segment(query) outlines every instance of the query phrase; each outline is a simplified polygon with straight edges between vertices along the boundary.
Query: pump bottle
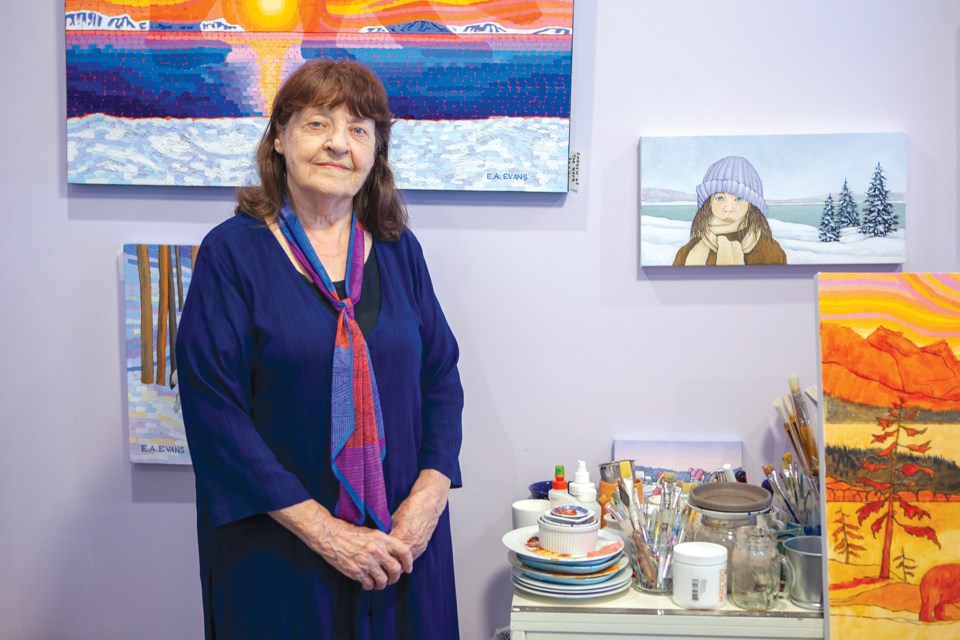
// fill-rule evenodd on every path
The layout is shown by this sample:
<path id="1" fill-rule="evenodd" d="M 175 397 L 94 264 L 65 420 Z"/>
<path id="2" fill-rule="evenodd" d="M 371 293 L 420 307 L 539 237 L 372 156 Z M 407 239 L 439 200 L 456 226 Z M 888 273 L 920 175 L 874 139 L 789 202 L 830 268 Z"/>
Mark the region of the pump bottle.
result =
<path id="1" fill-rule="evenodd" d="M 598 519 L 602 519 L 602 510 L 600 505 L 597 500 L 597 492 L 596 485 L 590 481 L 589 474 L 585 461 L 578 459 L 578 467 L 574 475 L 574 481 L 568 484 L 568 491 L 575 499 L 576 503 L 593 512 Z"/>

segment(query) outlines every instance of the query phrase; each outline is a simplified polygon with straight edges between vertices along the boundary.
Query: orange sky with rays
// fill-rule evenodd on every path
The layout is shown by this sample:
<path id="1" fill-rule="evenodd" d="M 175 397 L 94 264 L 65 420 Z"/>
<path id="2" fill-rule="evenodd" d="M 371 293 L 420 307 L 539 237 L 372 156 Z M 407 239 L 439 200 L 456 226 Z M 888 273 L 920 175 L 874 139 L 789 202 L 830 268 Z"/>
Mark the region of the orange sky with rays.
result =
<path id="1" fill-rule="evenodd" d="M 572 27 L 572 0 L 326 0 L 124 0 L 66 0 L 66 11 L 94 10 L 107 15 L 128 15 L 135 20 L 157 20 L 179 22 L 197 22 L 222 18 L 253 32 L 332 32 L 343 31 L 354 32 L 365 26 L 385 25 L 422 20 L 428 20 L 451 25 L 462 25 L 494 20 L 504 27 L 529 30 L 545 27 Z"/>
<path id="2" fill-rule="evenodd" d="M 892 331 L 900 332 L 920 347 L 942 340 L 946 341 L 952 351 L 960 357 L 960 274 L 893 273 L 873 274 L 838 273 L 834 274 L 820 274 L 818 281 L 821 322 L 832 322 L 851 328 L 865 338 L 881 325 Z"/>

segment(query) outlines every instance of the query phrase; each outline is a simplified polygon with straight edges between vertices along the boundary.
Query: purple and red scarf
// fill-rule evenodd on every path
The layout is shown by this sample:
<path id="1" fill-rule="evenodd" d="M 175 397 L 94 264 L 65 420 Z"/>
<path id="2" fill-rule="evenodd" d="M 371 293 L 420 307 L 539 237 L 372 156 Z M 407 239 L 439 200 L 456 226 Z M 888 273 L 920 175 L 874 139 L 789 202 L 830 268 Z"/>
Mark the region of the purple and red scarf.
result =
<path id="1" fill-rule="evenodd" d="M 392 525 L 387 503 L 382 463 L 386 453 L 386 444 L 377 385 L 365 340 L 355 320 L 355 307 L 360 298 L 363 277 L 365 245 L 363 228 L 354 212 L 352 216 L 345 279 L 346 296 L 342 301 L 312 246 L 290 203 L 284 201 L 278 221 L 280 228 L 297 260 L 339 314 L 334 348 L 331 395 L 331 453 L 332 469 L 341 486 L 335 512 L 336 516 L 361 526 L 368 514 L 379 530 L 389 532 Z"/>

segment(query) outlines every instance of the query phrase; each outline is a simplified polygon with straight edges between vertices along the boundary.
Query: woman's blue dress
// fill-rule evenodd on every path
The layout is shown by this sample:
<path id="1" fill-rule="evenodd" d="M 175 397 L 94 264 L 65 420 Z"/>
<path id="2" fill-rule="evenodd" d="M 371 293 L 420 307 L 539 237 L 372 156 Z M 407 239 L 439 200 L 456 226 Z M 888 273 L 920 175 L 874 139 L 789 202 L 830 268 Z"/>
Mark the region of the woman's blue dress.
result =
<path id="1" fill-rule="evenodd" d="M 458 628 L 449 514 L 445 509 L 426 551 L 415 561 L 413 572 L 383 591 L 367 592 L 337 571 L 265 513 L 314 498 L 332 512 L 339 494 L 329 455 L 331 363 L 337 317 L 291 263 L 273 234 L 262 222 L 240 214 L 215 227 L 200 246 L 178 332 L 176 349 L 183 415 L 197 482 L 198 538 L 204 616 L 207 639 L 458 638 Z M 379 390 L 387 450 L 384 467 L 388 503 L 392 513 L 407 496 L 421 469 L 436 469 L 448 476 L 455 488 L 461 485 L 459 461 L 463 396 L 457 368 L 458 347 L 435 296 L 419 243 L 408 230 L 395 242 L 374 241 L 382 289 L 380 314 L 374 327 L 365 333 Z"/>

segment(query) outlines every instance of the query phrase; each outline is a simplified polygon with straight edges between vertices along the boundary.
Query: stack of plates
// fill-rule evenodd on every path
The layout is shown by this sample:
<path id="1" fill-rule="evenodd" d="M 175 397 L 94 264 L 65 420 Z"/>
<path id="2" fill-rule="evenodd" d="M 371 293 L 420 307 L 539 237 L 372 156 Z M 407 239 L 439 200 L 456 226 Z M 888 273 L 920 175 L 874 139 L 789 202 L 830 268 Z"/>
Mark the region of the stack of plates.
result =
<path id="1" fill-rule="evenodd" d="M 596 550 L 583 555 L 559 554 L 544 550 L 539 545 L 539 526 L 530 526 L 511 531 L 504 535 L 502 541 L 509 550 L 508 556 L 513 567 L 513 582 L 518 590 L 541 596 L 568 599 L 586 599 L 614 594 L 629 588 L 633 575 L 623 551 L 623 541 L 614 534 L 603 530 L 599 532 Z"/>

